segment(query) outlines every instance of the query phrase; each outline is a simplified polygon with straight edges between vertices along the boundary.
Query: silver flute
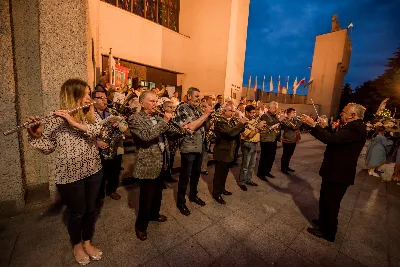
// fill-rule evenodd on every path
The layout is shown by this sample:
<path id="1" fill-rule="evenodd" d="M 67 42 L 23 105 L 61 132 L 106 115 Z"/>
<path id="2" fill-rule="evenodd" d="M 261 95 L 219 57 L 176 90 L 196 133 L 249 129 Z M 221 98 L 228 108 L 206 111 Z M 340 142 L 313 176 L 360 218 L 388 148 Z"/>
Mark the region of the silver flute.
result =
<path id="1" fill-rule="evenodd" d="M 26 122 L 20 125 L 19 125 L 15 128 L 8 131 L 2 133 L 6 136 L 9 135 L 13 133 L 18 132 L 24 129 L 30 128 L 34 126 L 38 125 L 51 119 L 57 116 L 52 113 L 48 115 L 30 123 Z M 70 114 L 78 110 L 83 109 L 89 107 L 94 104 L 93 101 L 92 103 L 76 107 L 72 109 L 67 110 L 68 113 Z"/>

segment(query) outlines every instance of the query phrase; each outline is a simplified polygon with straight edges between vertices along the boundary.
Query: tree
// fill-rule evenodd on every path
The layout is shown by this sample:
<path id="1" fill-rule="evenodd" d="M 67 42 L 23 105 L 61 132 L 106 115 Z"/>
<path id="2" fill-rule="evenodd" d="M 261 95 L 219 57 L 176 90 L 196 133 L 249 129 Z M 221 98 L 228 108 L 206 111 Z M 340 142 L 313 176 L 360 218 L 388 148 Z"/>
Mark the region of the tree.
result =
<path id="1" fill-rule="evenodd" d="M 387 59 L 386 69 L 383 74 L 376 78 L 376 79 L 365 82 L 360 86 L 356 87 L 354 92 L 352 95 L 352 100 L 357 103 L 364 105 L 367 109 L 365 116 L 365 120 L 372 120 L 373 116 L 380 104 L 385 98 L 389 97 L 390 99 L 388 103 L 387 108 L 392 109 L 400 107 L 400 45 L 396 51 L 393 55 L 393 57 Z"/>
<path id="2" fill-rule="evenodd" d="M 353 102 L 353 91 L 350 84 L 348 83 L 346 83 L 343 87 L 341 93 L 340 103 L 339 107 L 339 111 L 343 110 L 343 109 L 348 103 Z"/>

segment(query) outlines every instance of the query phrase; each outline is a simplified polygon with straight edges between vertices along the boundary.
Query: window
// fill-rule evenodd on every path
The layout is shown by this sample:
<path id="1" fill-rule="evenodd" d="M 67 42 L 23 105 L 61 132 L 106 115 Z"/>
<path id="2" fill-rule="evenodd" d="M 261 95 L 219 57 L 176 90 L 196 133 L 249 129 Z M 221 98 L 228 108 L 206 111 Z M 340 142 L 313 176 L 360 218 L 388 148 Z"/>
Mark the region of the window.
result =
<path id="1" fill-rule="evenodd" d="M 144 5 L 144 1 L 142 0 L 133 0 L 133 10 L 132 12 L 137 15 L 144 17 L 145 12 L 143 11 L 145 10 Z"/>
<path id="2" fill-rule="evenodd" d="M 118 7 L 154 22 L 177 32 L 179 31 L 179 0 L 102 0 L 102 1 Z"/>
<path id="3" fill-rule="evenodd" d="M 127 11 L 131 11 L 132 0 L 118 0 L 118 7 L 119 7 Z"/>

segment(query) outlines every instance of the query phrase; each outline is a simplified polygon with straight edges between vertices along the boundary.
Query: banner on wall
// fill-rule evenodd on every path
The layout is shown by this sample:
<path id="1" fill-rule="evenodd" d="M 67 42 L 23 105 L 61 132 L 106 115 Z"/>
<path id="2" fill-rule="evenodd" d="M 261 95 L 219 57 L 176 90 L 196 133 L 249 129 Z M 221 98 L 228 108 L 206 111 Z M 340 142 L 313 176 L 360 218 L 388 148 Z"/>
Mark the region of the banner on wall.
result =
<path id="1" fill-rule="evenodd" d="M 175 92 L 175 86 L 168 86 L 166 87 L 168 94 L 168 96 L 171 98 L 172 97 L 174 92 Z"/>
<path id="2" fill-rule="evenodd" d="M 126 84 L 128 80 L 129 70 L 130 69 L 117 64 L 115 64 L 115 70 L 114 74 L 115 86 L 119 87 L 122 84 Z"/>

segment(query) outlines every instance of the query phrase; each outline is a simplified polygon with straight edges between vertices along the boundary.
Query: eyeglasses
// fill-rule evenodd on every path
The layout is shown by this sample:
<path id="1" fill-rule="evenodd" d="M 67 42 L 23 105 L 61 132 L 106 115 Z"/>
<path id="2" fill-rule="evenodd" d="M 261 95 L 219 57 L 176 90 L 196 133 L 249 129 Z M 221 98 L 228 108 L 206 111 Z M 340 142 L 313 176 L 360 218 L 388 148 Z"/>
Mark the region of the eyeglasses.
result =
<path id="1" fill-rule="evenodd" d="M 94 99 L 96 99 L 107 100 L 107 98 L 105 97 L 94 97 Z"/>

